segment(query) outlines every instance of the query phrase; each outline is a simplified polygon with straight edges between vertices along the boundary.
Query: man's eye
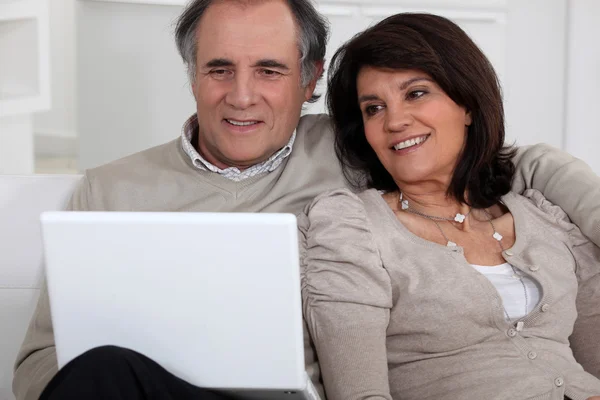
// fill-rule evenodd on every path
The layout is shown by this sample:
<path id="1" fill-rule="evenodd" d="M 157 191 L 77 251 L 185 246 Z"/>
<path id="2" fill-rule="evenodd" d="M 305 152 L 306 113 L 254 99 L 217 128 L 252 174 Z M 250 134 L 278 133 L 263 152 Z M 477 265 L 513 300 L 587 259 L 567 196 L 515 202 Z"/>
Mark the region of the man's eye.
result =
<path id="1" fill-rule="evenodd" d="M 277 71 L 268 69 L 264 69 L 260 71 L 261 73 L 262 74 L 266 76 L 273 77 L 281 75 L 281 73 Z"/>
<path id="2" fill-rule="evenodd" d="M 225 69 L 216 69 L 209 72 L 214 76 L 221 77 L 228 76 L 230 73 L 230 71 Z"/>

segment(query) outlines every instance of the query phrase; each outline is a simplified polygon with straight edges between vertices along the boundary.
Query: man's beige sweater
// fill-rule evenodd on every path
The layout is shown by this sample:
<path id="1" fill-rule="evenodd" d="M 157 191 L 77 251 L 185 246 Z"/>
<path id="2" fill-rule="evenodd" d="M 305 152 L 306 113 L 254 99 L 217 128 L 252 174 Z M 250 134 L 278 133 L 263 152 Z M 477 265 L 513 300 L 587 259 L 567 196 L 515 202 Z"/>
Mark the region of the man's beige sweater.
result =
<path id="1" fill-rule="evenodd" d="M 69 209 L 88 211 L 171 211 L 201 212 L 205 211 L 240 212 L 282 212 L 299 214 L 307 203 L 322 192 L 345 185 L 333 145 L 333 136 L 328 117 L 323 115 L 303 116 L 297 128 L 297 135 L 292 152 L 275 171 L 258 175 L 240 182 L 234 182 L 215 173 L 197 170 L 183 151 L 179 139 L 88 171 L 72 198 Z M 564 153 L 543 145 L 521 150 L 516 161 L 518 171 L 513 190 L 520 192 L 526 187 L 538 188 L 550 201 L 561 206 L 582 229 L 585 234 L 600 236 L 600 179 L 582 162 Z M 18 399 L 35 400 L 58 370 L 47 292 L 43 291 L 16 362 L 13 389 Z M 319 389 L 320 374 L 314 351 L 305 335 L 306 360 L 307 370 Z M 190 248 L 190 256 L 195 256 Z"/>

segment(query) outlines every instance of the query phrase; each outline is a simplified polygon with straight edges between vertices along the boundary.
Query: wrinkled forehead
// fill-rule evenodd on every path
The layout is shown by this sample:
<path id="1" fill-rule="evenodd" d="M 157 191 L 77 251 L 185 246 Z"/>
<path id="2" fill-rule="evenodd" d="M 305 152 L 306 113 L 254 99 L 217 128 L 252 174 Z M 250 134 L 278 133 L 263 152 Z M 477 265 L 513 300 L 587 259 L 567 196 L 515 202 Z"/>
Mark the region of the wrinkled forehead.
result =
<path id="1" fill-rule="evenodd" d="M 228 3 L 242 8 L 247 7 L 259 5 L 270 2 L 275 1 L 273 0 L 212 0 L 214 1 L 210 5 L 214 5 L 219 3 L 224 4 Z"/>
<path id="2" fill-rule="evenodd" d="M 296 23 L 291 10 L 285 0 L 218 0 L 208 8 L 200 21 L 196 33 L 198 62 L 202 62 L 207 59 L 220 58 L 251 62 L 260 59 L 283 59 L 290 63 L 300 58 Z"/>

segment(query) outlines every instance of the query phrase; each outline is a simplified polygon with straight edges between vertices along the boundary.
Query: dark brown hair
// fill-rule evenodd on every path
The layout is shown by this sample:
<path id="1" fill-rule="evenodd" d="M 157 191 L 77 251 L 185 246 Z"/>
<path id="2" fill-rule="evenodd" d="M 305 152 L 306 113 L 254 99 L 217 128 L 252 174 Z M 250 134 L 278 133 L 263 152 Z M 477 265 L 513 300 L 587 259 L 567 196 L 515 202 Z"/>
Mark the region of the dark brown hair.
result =
<path id="1" fill-rule="evenodd" d="M 356 188 L 367 187 L 390 191 L 398 189 L 392 177 L 383 166 L 366 140 L 361 112 L 357 97 L 357 77 L 361 68 L 368 66 L 379 68 L 405 70 L 419 70 L 429 75 L 453 101 L 471 113 L 472 122 L 468 129 L 465 146 L 453 174 L 447 195 L 477 208 L 486 208 L 498 202 L 499 198 L 510 190 L 515 168 L 511 160 L 516 151 L 511 147 L 504 147 L 504 114 L 500 86 L 492 65 L 483 53 L 462 29 L 448 19 L 430 14 L 402 13 L 387 18 L 351 39 L 338 50 L 333 58 L 329 69 L 327 103 L 334 124 L 336 153 L 343 166 L 346 177 Z"/>

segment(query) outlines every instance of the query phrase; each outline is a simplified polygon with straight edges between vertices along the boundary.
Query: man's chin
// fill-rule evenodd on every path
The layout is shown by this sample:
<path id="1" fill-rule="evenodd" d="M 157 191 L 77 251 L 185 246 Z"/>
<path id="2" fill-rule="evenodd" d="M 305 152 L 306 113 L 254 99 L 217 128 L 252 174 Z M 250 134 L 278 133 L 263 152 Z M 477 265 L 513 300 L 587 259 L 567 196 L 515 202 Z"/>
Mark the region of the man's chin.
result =
<path id="1" fill-rule="evenodd" d="M 235 167 L 241 170 L 243 170 L 255 165 L 259 164 L 265 161 L 270 157 L 268 155 L 254 154 L 250 154 L 246 153 L 244 154 L 231 154 L 228 158 L 227 164 L 232 167 Z"/>

